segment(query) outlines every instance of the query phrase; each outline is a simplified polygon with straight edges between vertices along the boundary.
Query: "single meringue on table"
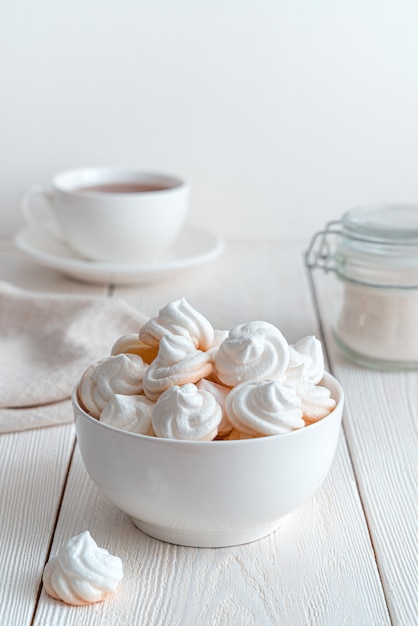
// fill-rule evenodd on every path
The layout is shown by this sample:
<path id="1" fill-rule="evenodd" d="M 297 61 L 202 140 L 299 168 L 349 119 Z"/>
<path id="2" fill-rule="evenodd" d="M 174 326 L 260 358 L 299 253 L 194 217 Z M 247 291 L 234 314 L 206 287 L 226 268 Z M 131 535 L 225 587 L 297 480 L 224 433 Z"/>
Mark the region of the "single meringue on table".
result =
<path id="1" fill-rule="evenodd" d="M 87 530 L 69 540 L 60 550 L 57 555 L 48 562 L 44 570 L 43 579 L 45 590 L 49 596 L 71 605 L 84 605 L 103 601 L 111 594 L 115 592 L 123 577 L 123 566 L 120 558 L 112 555 L 105 549 L 99 548 Z"/>
<path id="2" fill-rule="evenodd" d="M 244 434 L 253 436 L 282 434 L 305 426 L 301 407 L 302 401 L 293 387 L 282 384 L 276 380 L 255 380 L 242 383 L 231 390 L 226 399 L 225 406 L 228 420 L 237 430 Z"/>
<path id="3" fill-rule="evenodd" d="M 167 335 L 162 337 L 157 358 L 149 366 L 144 374 L 143 383 L 144 392 L 147 397 L 154 401 L 167 389 L 175 385 L 183 385 L 187 383 L 195 383 L 199 380 L 206 377 L 212 372 L 213 365 L 210 353 L 196 349 L 191 339 L 180 335 Z"/>
<path id="4" fill-rule="evenodd" d="M 212 346 L 214 339 L 214 329 L 208 320 L 191 306 L 184 297 L 168 304 L 160 310 L 158 316 L 152 318 L 146 322 L 139 332 L 139 339 L 144 342 L 152 346 L 158 345 L 163 336 L 169 334 L 180 335 L 189 338 L 193 343 L 196 348 L 205 351 Z"/>
<path id="5" fill-rule="evenodd" d="M 82 375 L 79 387 L 79 399 L 81 406 L 94 417 L 98 418 L 105 405 L 115 393 L 128 395 L 141 394 L 143 390 L 142 380 L 147 367 L 142 358 L 134 354 L 120 354 L 107 357 L 90 366 Z"/>
<path id="6" fill-rule="evenodd" d="M 220 382 L 232 387 L 249 380 L 274 379 L 280 377 L 288 368 L 290 357 L 289 345 L 280 331 L 273 325 L 267 322 L 259 321 L 255 321 L 236 326 L 230 331 L 228 336 L 221 344 L 214 358 L 214 372 Z"/>
<path id="7" fill-rule="evenodd" d="M 182 386 L 175 385 L 163 393 L 157 401 L 153 411 L 152 422 L 155 433 L 158 437 L 186 440 L 207 441 L 213 440 L 218 435 L 218 428 L 222 418 L 222 409 L 210 392 L 198 389 L 196 385 L 190 383 Z"/>

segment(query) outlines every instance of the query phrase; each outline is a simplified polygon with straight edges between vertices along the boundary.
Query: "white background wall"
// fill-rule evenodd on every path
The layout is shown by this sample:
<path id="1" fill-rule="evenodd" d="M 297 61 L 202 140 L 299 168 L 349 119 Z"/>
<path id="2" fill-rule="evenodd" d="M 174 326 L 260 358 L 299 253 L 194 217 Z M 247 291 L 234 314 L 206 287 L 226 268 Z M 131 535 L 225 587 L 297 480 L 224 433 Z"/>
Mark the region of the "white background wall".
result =
<path id="1" fill-rule="evenodd" d="M 46 182 L 58 170 L 79 165 L 123 164 L 178 173 L 188 178 L 192 186 L 190 221 L 228 237 L 253 235 L 307 238 L 327 221 L 355 204 L 397 200 L 418 201 L 418 2 L 414 0 L 173 0 L 0 0 L 0 237 L 12 234 L 23 225 L 18 204 L 19 193 L 33 182 Z"/>

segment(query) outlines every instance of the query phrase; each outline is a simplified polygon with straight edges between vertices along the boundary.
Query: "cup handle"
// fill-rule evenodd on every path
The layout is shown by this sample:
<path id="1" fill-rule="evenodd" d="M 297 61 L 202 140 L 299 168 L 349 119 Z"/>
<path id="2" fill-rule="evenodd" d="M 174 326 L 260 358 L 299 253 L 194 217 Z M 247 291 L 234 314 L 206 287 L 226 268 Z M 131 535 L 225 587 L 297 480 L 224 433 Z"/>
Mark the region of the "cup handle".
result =
<path id="1" fill-rule="evenodd" d="M 52 200 L 54 193 L 52 188 L 47 186 L 37 184 L 32 186 L 23 193 L 20 200 L 20 204 L 23 215 L 27 223 L 38 230 L 61 241 L 64 241 L 58 224 L 52 210 Z M 39 196 L 44 199 L 43 206 L 34 207 L 31 201 L 34 196 Z"/>

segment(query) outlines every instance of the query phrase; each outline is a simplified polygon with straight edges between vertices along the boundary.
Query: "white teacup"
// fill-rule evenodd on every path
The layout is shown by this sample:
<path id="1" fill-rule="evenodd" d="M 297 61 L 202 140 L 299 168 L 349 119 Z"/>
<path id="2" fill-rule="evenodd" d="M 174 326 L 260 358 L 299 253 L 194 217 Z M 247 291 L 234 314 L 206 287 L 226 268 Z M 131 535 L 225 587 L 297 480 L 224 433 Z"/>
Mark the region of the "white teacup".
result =
<path id="1" fill-rule="evenodd" d="M 124 263 L 145 263 L 157 260 L 166 254 L 177 237 L 184 223 L 187 212 L 189 189 L 185 181 L 175 176 L 117 168 L 84 168 L 66 171 L 56 175 L 50 186 L 33 185 L 21 197 L 21 207 L 24 215 L 29 224 L 65 241 L 72 250 L 83 257 L 91 260 Z M 40 205 L 32 202 L 35 195 L 41 195 L 45 201 Z"/>

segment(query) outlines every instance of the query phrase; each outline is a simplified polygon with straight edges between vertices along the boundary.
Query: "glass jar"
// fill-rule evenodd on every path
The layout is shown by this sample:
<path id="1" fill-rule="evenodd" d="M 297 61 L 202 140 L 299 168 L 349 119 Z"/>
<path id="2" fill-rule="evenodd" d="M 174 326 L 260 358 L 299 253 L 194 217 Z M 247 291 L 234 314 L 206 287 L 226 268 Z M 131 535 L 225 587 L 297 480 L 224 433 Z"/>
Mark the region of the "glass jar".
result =
<path id="1" fill-rule="evenodd" d="M 324 229 L 314 235 L 305 256 L 305 262 L 308 268 L 317 268 L 335 272 L 342 286 L 340 302 L 333 324 L 333 333 L 342 352 L 353 361 L 368 367 L 392 370 L 418 369 L 418 205 L 397 204 L 368 206 L 347 211 L 340 220 L 329 222 Z"/>

